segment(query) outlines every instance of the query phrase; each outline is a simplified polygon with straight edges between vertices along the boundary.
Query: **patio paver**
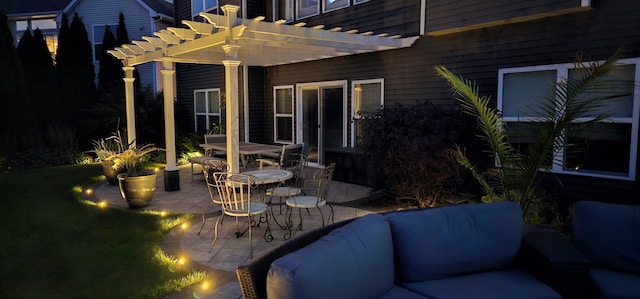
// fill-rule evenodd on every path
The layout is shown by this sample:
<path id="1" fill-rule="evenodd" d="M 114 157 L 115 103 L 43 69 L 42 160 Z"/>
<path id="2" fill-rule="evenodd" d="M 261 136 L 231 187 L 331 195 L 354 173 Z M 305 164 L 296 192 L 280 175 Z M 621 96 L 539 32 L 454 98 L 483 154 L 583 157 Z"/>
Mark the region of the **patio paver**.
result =
<path id="1" fill-rule="evenodd" d="M 209 286 L 206 290 L 200 285 L 191 286 L 179 293 L 170 294 L 164 298 L 242 298 L 239 285 L 236 280 L 235 267 L 246 261 L 250 257 L 248 238 L 248 234 L 235 238 L 236 222 L 232 217 L 226 217 L 219 227 L 219 237 L 213 249 L 209 252 L 214 233 L 214 224 L 220 212 L 220 207 L 212 204 L 208 206 L 205 215 L 206 221 L 201 233 L 197 234 L 202 224 L 202 213 L 209 200 L 209 195 L 202 176 L 197 176 L 191 182 L 190 165 L 179 166 L 180 174 L 180 191 L 164 192 L 164 183 L 163 172 L 158 173 L 156 192 L 150 206 L 145 209 L 178 213 L 190 213 L 195 214 L 186 228 L 176 227 L 167 234 L 160 247 L 169 255 L 184 258 L 188 266 L 197 268 L 206 272 L 208 276 L 207 282 Z M 369 194 L 369 188 L 356 185 L 333 181 L 329 193 L 329 200 L 338 203 L 359 199 Z M 284 242 L 285 231 L 272 223 L 271 228 L 274 239 L 272 242 L 266 242 L 263 237 L 266 226 L 263 222 L 259 227 L 253 227 L 253 235 L 254 257 L 263 251 Z M 94 201 L 106 201 L 109 205 L 128 209 L 127 203 L 121 198 L 118 186 L 110 186 L 106 182 L 97 187 L 94 193 Z M 361 216 L 372 212 L 334 204 L 335 222 Z M 303 229 L 294 233 L 294 237 L 321 226 L 321 216 L 315 208 L 303 220 Z M 278 208 L 274 206 L 274 213 L 282 224 L 285 208 L 281 216 Z M 330 212 L 330 208 L 326 206 L 321 209 L 326 220 Z M 294 210 L 293 219 L 295 225 L 298 221 L 298 212 Z M 240 221 L 246 226 L 246 218 Z"/>

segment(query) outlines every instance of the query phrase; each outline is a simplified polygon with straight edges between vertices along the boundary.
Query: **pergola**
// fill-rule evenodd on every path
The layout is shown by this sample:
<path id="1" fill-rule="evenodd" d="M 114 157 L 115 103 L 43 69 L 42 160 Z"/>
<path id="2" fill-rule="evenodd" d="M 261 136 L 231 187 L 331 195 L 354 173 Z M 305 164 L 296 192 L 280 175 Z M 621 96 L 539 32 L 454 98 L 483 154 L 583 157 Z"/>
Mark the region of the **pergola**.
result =
<path id="1" fill-rule="evenodd" d="M 177 176 L 174 111 L 173 103 L 175 70 L 174 63 L 188 63 L 225 65 L 227 161 L 231 172 L 237 172 L 239 168 L 239 99 L 238 68 L 241 64 L 249 66 L 273 66 L 369 52 L 407 47 L 411 46 L 417 37 L 388 36 L 384 33 L 375 35 L 371 32 L 360 33 L 356 30 L 343 31 L 340 27 L 325 30 L 323 25 L 312 27 L 305 27 L 305 23 L 286 25 L 284 20 L 273 22 L 264 22 L 262 17 L 251 19 L 237 18 L 238 6 L 226 5 L 221 7 L 224 15 L 205 13 L 199 14 L 206 22 L 184 20 L 181 22 L 189 28 L 167 28 L 154 33 L 155 37 L 142 37 L 143 41 L 134 41 L 130 44 L 124 45 L 108 52 L 123 61 L 125 73 L 125 89 L 128 142 L 135 142 L 135 125 L 133 81 L 133 66 L 154 61 L 162 62 L 163 68 L 161 72 L 163 76 L 166 147 L 166 171 L 175 172 Z"/>

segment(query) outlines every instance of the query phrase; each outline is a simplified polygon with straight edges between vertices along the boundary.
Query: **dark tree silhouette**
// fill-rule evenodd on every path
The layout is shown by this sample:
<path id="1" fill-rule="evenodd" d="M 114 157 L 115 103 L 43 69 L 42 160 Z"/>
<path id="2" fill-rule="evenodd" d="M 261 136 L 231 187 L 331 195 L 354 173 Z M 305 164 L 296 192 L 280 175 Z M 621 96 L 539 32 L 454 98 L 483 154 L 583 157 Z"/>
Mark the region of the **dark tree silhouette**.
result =
<path id="1" fill-rule="evenodd" d="M 113 50 L 116 45 L 116 41 L 108 25 L 106 26 L 104 36 L 102 42 L 101 53 L 100 57 L 101 57 L 99 65 L 100 66 L 98 76 L 98 88 L 101 92 L 116 87 L 121 87 L 123 84 L 123 66 L 120 60 L 106 51 Z"/>
<path id="2" fill-rule="evenodd" d="M 18 50 L 24 70 L 30 101 L 34 105 L 35 120 L 42 139 L 49 145 L 55 145 L 58 147 L 68 147 L 70 144 L 58 144 L 58 141 L 65 139 L 55 135 L 51 130 L 57 132 L 66 131 L 66 126 L 61 125 L 63 120 L 59 119 L 63 107 L 59 101 L 57 79 L 55 69 L 52 58 L 43 35 L 40 29 L 36 28 L 32 36 L 28 29 L 19 41 Z"/>
<path id="3" fill-rule="evenodd" d="M 7 153 L 22 150 L 33 146 L 37 139 L 35 135 L 36 130 L 33 126 L 33 107 L 29 101 L 23 68 L 21 62 L 17 49 L 14 45 L 14 41 L 12 33 L 8 25 L 8 19 L 4 12 L 0 10 L 0 68 L 2 71 L 0 73 L 0 153 Z"/>
<path id="4" fill-rule="evenodd" d="M 91 139 L 96 137 L 94 133 L 87 129 L 86 122 L 91 120 L 92 115 L 87 115 L 86 111 L 94 105 L 96 96 L 95 73 L 93 63 L 93 56 L 92 49 L 84 23 L 76 12 L 71 23 L 68 27 L 65 24 L 66 17 L 63 15 L 61 26 L 56 68 L 57 67 L 60 85 L 60 92 L 64 102 L 67 103 L 70 111 L 69 123 L 74 126 L 75 132 L 79 142 L 82 148 L 90 146 Z"/>

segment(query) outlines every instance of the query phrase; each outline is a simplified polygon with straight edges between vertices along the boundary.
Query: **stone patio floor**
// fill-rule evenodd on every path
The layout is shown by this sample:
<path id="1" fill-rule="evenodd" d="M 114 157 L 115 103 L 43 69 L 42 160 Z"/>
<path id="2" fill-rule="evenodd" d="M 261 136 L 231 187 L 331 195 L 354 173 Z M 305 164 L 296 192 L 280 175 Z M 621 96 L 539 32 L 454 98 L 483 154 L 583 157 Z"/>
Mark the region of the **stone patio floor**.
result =
<path id="1" fill-rule="evenodd" d="M 164 298 L 242 298 L 240 288 L 235 275 L 235 267 L 245 262 L 250 256 L 248 232 L 239 238 L 235 238 L 236 224 L 232 217 L 225 217 L 219 228 L 219 238 L 210 253 L 209 251 L 214 235 L 214 225 L 220 212 L 220 206 L 207 203 L 211 200 L 202 175 L 196 175 L 192 181 L 190 165 L 179 166 L 180 190 L 168 192 L 164 190 L 164 178 L 162 170 L 158 174 L 156 192 L 148 210 L 165 211 L 176 213 L 190 213 L 195 215 L 185 227 L 176 227 L 166 235 L 161 245 L 162 249 L 169 255 L 184 259 L 186 265 L 206 272 L 208 277 L 204 283 L 192 286 L 178 293 L 170 294 Z M 364 215 L 372 212 L 339 205 L 342 203 L 368 196 L 370 191 L 368 187 L 333 181 L 329 193 L 329 201 L 334 203 L 335 222 Z M 271 221 L 271 231 L 274 238 L 272 242 L 266 242 L 263 236 L 267 226 L 265 222 L 253 229 L 253 255 L 255 256 L 272 247 L 285 242 L 284 235 L 287 231 Z M 106 201 L 109 206 L 128 208 L 127 204 L 121 197 L 118 186 L 108 185 L 106 181 L 95 188 L 93 200 Z M 312 209 L 303 219 L 303 228 L 299 231 L 294 231 L 293 237 L 322 226 L 322 218 L 319 211 Z M 273 214 L 282 225 L 286 213 L 280 214 L 278 206 L 274 206 Z M 330 212 L 330 208 L 326 206 L 321 209 L 326 221 Z M 294 213 L 292 219 L 295 227 L 298 221 L 298 214 Z M 239 221 L 246 227 L 246 218 Z M 200 166 L 196 165 L 195 171 L 201 170 Z M 205 220 L 203 225 L 203 210 Z"/>

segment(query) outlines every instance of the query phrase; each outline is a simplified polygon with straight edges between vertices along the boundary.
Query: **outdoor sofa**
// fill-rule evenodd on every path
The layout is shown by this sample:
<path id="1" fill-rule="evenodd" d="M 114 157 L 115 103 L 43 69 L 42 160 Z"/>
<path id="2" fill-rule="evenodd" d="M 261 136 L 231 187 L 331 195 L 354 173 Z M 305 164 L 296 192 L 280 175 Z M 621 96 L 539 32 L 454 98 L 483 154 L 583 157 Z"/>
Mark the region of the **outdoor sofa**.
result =
<path id="1" fill-rule="evenodd" d="M 572 237 L 573 243 L 580 252 L 584 253 L 592 264 L 588 272 L 587 283 L 582 284 L 583 288 L 590 285 L 589 295 L 582 298 L 612 298 L 625 299 L 640 298 L 640 206 L 590 201 L 580 201 L 573 205 Z"/>
<path id="2" fill-rule="evenodd" d="M 545 233 L 537 234 L 538 229 L 534 227 L 523 227 L 520 205 L 510 202 L 486 204 L 470 204 L 367 215 L 362 217 L 333 224 L 310 232 L 274 248 L 260 256 L 255 257 L 236 269 L 244 298 L 502 298 L 562 298 L 562 294 L 538 278 L 535 274 L 549 272 L 543 267 L 551 261 L 569 261 L 571 271 L 586 273 L 586 261 L 564 239 L 565 251 L 549 250 L 548 242 L 563 240 L 543 229 Z M 560 291 L 563 285 L 552 280 Z M 538 253 L 538 248 L 547 249 Z"/>

